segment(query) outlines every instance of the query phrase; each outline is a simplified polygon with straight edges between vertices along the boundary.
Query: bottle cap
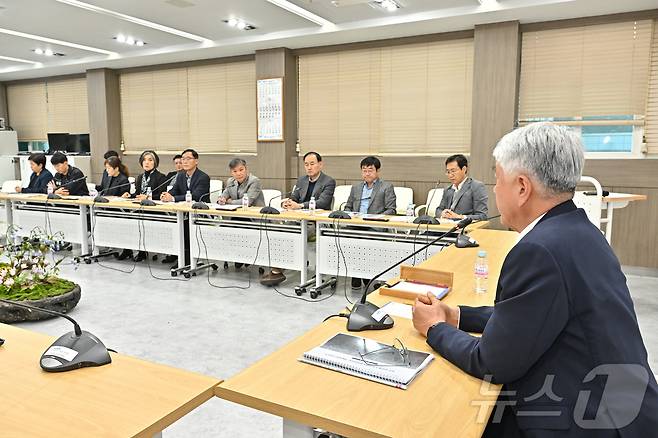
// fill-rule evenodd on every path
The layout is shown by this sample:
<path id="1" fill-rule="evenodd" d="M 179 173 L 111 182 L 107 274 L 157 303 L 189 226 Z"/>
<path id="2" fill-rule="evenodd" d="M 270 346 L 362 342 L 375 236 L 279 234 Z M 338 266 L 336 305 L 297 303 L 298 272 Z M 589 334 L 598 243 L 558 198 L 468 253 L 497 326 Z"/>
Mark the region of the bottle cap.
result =
<path id="1" fill-rule="evenodd" d="M 487 256 L 487 252 L 484 250 L 480 250 L 478 253 L 478 257 L 485 257 Z"/>

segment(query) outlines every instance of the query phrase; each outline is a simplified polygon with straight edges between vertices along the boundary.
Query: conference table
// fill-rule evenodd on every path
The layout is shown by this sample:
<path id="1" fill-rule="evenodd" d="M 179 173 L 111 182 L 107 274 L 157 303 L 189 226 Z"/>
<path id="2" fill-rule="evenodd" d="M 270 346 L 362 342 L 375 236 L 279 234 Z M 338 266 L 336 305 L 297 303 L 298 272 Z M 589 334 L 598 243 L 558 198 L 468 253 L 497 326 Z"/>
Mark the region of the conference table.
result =
<path id="1" fill-rule="evenodd" d="M 312 426 L 350 437 L 416 437 L 420 436 L 479 437 L 482 433 L 501 387 L 489 384 L 466 374 L 435 353 L 436 359 L 412 382 L 407 390 L 403 390 L 303 363 L 298 360 L 303 353 L 321 344 L 337 333 L 347 333 L 345 319 L 334 318 L 320 324 L 282 348 L 217 386 L 214 393 L 220 398 L 283 417 L 284 421 L 283 437 L 313 437 Z M 447 304 L 478 306 L 493 304 L 498 276 L 506 255 L 516 242 L 519 235 L 515 232 L 480 229 L 472 231 L 471 236 L 479 242 L 480 247 L 459 249 L 453 246 L 448 247 L 424 262 L 420 266 L 454 273 L 453 290 L 443 299 Z M 395 326 L 389 330 L 358 332 L 354 334 L 392 345 L 397 337 L 410 349 L 432 352 L 422 336 L 416 332 L 410 319 L 394 316 Z M 477 294 L 473 290 L 473 268 L 477 252 L 483 249 L 488 252 L 490 274 L 487 293 Z M 411 304 L 408 300 L 381 295 L 376 292 L 369 296 L 369 300 L 379 305 L 392 301 Z M 319 320 L 327 315 L 318 315 Z"/>
<path id="2" fill-rule="evenodd" d="M 101 367 L 85 368 L 63 373 L 48 373 L 41 370 L 39 363 L 40 356 L 55 339 L 49 336 L 0 323 L 0 337 L 6 340 L 0 348 L 0 380 L 3 386 L 0 396 L 0 437 L 122 437 L 143 437 L 160 436 L 162 430 L 213 397 L 215 387 L 221 380 L 111 352 L 112 363 Z"/>

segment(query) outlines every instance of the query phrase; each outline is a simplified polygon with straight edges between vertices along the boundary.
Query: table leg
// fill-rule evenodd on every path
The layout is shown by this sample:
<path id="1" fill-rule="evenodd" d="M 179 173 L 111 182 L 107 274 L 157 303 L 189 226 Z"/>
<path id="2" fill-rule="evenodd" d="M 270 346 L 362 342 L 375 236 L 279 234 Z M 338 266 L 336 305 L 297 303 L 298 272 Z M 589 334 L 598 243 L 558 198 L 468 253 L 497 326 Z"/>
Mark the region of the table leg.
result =
<path id="1" fill-rule="evenodd" d="M 6 219 L 7 227 L 13 225 L 13 205 L 10 199 L 5 200 L 6 215 Z"/>
<path id="2" fill-rule="evenodd" d="M 162 438 L 163 434 L 163 432 L 159 432 L 155 434 L 154 433 L 153 438 Z"/>
<path id="3" fill-rule="evenodd" d="M 315 268 L 316 272 L 315 279 L 315 283 L 316 287 L 320 287 L 322 284 L 322 275 L 319 271 L 320 263 L 320 237 L 321 225 L 320 221 L 316 221 L 316 263 Z"/>
<path id="4" fill-rule="evenodd" d="M 79 205 L 81 221 L 81 229 L 82 233 L 81 238 L 81 254 L 89 254 L 89 231 L 87 217 L 88 219 L 88 209 L 86 205 Z"/>
<path id="5" fill-rule="evenodd" d="M 178 235 L 178 267 L 182 269 L 185 265 L 185 241 L 184 218 L 185 212 L 181 211 L 177 211 Z"/>
<path id="6" fill-rule="evenodd" d="M 282 434 L 283 438 L 313 438 L 315 437 L 313 428 L 307 426 L 284 418 L 283 421 L 283 432 Z"/>
<path id="7" fill-rule="evenodd" d="M 301 284 L 305 284 L 307 281 L 307 263 L 308 251 L 307 246 L 308 230 L 307 228 L 308 224 L 308 220 L 302 220 L 300 224 L 301 228 L 301 237 L 300 241 L 302 257 L 302 264 L 300 272 L 301 280 Z"/>
<path id="8" fill-rule="evenodd" d="M 605 233 L 606 239 L 607 240 L 610 245 L 611 243 L 612 232 L 613 218 L 613 212 L 614 208 L 612 204 L 613 203 L 608 203 L 607 206 L 606 227 Z"/>

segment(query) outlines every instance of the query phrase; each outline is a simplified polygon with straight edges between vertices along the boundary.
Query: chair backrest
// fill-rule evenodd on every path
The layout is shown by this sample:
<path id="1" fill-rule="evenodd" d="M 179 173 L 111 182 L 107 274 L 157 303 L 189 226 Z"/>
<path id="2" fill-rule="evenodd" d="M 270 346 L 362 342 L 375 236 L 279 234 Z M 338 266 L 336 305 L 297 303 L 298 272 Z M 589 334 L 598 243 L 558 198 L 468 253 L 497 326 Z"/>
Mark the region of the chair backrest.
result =
<path id="1" fill-rule="evenodd" d="M 210 202 L 212 203 L 216 203 L 218 198 L 221 196 L 221 191 L 223 188 L 223 181 L 219 179 L 211 179 L 210 182 Z"/>
<path id="2" fill-rule="evenodd" d="M 6 180 L 2 185 L 1 191 L 7 193 L 15 193 L 16 191 L 16 187 L 18 186 L 22 186 L 22 181 L 20 180 Z"/>
<path id="3" fill-rule="evenodd" d="M 335 187 L 334 195 L 333 199 L 332 210 L 336 210 L 340 209 L 341 205 L 345 203 L 349 197 L 352 185 L 340 185 Z"/>
<path id="4" fill-rule="evenodd" d="M 88 182 L 86 183 L 87 187 L 87 188 L 90 193 L 94 190 L 96 189 L 96 185 L 94 183 Z"/>
<path id="5" fill-rule="evenodd" d="M 600 229 L 601 223 L 602 188 L 599 182 L 594 178 L 586 176 L 581 176 L 581 183 L 590 183 L 595 187 L 596 195 L 585 195 L 583 191 L 576 191 L 573 200 L 576 206 L 584 209 L 590 221 Z"/>
<path id="6" fill-rule="evenodd" d="M 443 195 L 444 189 L 442 188 L 435 189 L 431 189 L 428 193 L 427 199 L 425 204 L 427 205 L 425 214 L 429 215 L 433 217 L 435 216 L 436 210 L 440 204 Z"/>
<path id="7" fill-rule="evenodd" d="M 278 190 L 268 189 L 263 189 L 262 192 L 263 192 L 264 200 L 266 206 L 270 205 L 280 210 L 281 206 L 281 196 L 282 192 Z M 270 204 L 270 200 L 273 202 Z"/>
<path id="8" fill-rule="evenodd" d="M 413 203 L 413 189 L 406 187 L 393 187 L 396 195 L 396 209 L 397 213 L 402 215 L 406 214 L 407 208 L 410 203 Z"/>

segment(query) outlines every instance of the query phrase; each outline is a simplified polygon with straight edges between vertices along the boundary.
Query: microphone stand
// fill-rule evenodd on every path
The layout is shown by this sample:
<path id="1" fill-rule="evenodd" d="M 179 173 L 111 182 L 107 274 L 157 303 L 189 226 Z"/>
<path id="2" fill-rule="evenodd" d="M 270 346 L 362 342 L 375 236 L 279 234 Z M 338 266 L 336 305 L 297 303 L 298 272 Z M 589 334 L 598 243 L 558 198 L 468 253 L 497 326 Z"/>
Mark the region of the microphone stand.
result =
<path id="1" fill-rule="evenodd" d="M 443 233 L 416 251 L 407 256 L 373 277 L 367 284 L 360 301 L 354 305 L 349 315 L 347 326 L 348 331 L 381 330 L 391 328 L 394 324 L 393 318 L 387 315 L 380 321 L 373 318 L 372 314 L 380 308 L 372 303 L 367 301 L 368 290 L 375 280 L 396 267 L 438 242 L 447 235 L 465 227 L 473 221 L 469 218 L 465 218 L 448 231 Z"/>

